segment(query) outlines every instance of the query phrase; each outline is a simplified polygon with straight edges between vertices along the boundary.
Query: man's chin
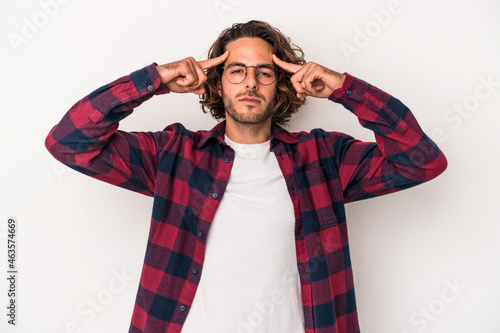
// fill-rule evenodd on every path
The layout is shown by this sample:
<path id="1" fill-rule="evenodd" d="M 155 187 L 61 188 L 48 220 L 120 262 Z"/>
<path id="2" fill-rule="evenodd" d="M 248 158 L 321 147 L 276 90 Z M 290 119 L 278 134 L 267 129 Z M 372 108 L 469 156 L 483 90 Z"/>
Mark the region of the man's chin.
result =
<path id="1" fill-rule="evenodd" d="M 239 112 L 235 114 L 226 111 L 226 118 L 229 116 L 234 122 L 242 124 L 251 125 L 257 125 L 265 123 L 271 118 L 271 115 L 257 114 L 251 110 L 247 110 L 251 112 L 244 112 L 246 113 Z"/>

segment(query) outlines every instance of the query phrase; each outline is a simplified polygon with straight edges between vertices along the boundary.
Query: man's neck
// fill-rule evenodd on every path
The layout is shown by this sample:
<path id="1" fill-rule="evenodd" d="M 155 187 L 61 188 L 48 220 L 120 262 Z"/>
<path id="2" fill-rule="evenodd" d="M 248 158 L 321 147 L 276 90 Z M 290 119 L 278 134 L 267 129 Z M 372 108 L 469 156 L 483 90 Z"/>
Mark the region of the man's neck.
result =
<path id="1" fill-rule="evenodd" d="M 226 124 L 225 133 L 228 138 L 232 141 L 237 143 L 248 144 L 253 144 L 262 143 L 270 140 L 271 136 L 271 124 L 270 120 L 260 124 L 244 124 L 236 122 L 231 119 L 226 119 Z"/>

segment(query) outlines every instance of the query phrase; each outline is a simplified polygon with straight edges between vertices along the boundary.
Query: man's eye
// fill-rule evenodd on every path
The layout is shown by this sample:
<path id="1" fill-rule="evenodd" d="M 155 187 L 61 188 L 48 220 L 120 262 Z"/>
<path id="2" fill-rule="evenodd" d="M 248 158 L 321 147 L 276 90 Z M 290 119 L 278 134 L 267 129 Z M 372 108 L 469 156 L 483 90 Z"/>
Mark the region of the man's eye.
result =
<path id="1" fill-rule="evenodd" d="M 245 69 L 240 67 L 235 67 L 237 68 L 231 68 L 229 73 L 232 74 L 243 74 L 245 73 Z"/>
<path id="2" fill-rule="evenodd" d="M 259 71 L 258 74 L 259 75 L 263 77 L 271 78 L 275 76 L 275 73 L 271 70 L 261 70 L 263 71 Z"/>

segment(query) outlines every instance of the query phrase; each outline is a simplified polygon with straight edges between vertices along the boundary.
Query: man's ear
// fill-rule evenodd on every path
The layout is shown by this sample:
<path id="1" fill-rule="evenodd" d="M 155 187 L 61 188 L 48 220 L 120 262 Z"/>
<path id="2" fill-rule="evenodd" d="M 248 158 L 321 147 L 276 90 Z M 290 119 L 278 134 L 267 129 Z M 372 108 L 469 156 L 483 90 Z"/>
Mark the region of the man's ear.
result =
<path id="1" fill-rule="evenodd" d="M 216 89 L 220 97 L 222 96 L 221 87 L 221 81 L 219 80 L 216 84 Z"/>

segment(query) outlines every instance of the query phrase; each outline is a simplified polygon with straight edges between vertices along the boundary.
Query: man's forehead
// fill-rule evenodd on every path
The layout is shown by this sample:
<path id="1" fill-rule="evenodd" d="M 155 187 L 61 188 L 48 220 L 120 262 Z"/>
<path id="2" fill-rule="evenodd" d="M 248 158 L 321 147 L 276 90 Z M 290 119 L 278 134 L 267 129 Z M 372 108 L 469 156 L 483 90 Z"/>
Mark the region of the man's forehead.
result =
<path id="1" fill-rule="evenodd" d="M 242 37 L 231 41 L 227 43 L 226 48 L 246 47 L 250 48 L 265 49 L 272 49 L 273 47 L 270 43 L 261 38 L 255 37 Z"/>
<path id="2" fill-rule="evenodd" d="M 272 58 L 273 48 L 269 43 L 259 38 L 252 38 L 244 37 L 228 43 L 225 49 L 229 50 L 229 56 L 225 63 L 227 64 L 237 62 L 247 65 L 272 64 L 273 63 Z"/>

